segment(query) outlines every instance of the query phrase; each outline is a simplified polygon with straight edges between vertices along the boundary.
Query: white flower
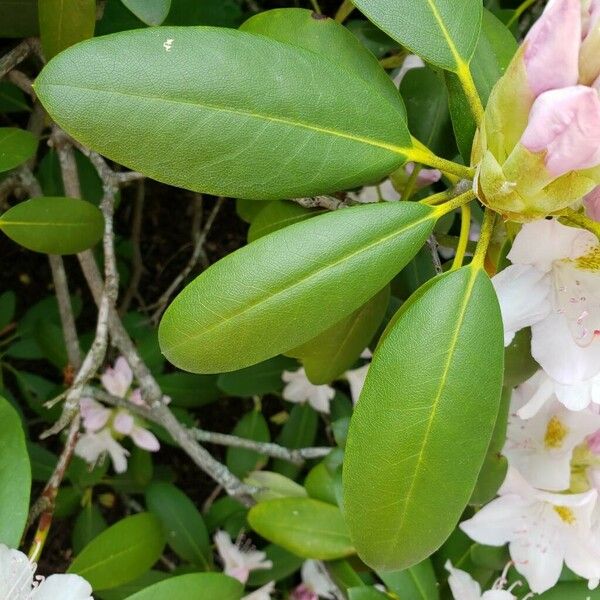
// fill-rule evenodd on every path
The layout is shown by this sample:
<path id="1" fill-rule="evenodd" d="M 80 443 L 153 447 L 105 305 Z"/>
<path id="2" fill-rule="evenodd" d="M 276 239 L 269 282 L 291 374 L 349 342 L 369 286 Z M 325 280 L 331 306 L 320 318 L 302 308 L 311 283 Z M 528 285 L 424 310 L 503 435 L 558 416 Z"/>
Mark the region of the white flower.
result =
<path id="1" fill-rule="evenodd" d="M 45 579 L 38 577 L 34 583 L 35 564 L 30 563 L 26 555 L 18 550 L 11 549 L 0 543 L 0 600 L 93 600 L 91 595 L 92 589 L 88 582 L 78 575 L 52 575 Z"/>
<path id="2" fill-rule="evenodd" d="M 115 362 L 114 367 L 108 367 L 100 378 L 103 386 L 111 395 L 125 399 L 133 381 L 133 374 L 130 367 L 125 358 L 121 356 Z"/>
<path id="3" fill-rule="evenodd" d="M 214 540 L 220 557 L 223 563 L 225 573 L 245 584 L 251 572 L 257 570 L 267 570 L 272 568 L 273 565 L 271 560 L 265 560 L 266 555 L 264 552 L 255 550 L 251 548 L 241 548 L 238 544 L 234 544 L 228 534 L 223 531 L 219 531 L 214 535 Z"/>
<path id="4" fill-rule="evenodd" d="M 113 422 L 113 428 L 119 433 L 131 437 L 134 443 L 140 448 L 152 452 L 157 452 L 160 448 L 160 443 L 153 433 L 137 424 L 134 417 L 127 411 L 123 409 L 117 412 Z"/>
<path id="5" fill-rule="evenodd" d="M 493 281 L 499 298 L 505 329 L 505 343 L 509 344 L 517 330 L 530 326 L 532 331 L 532 355 L 550 377 L 562 384 L 576 384 L 593 378 L 600 373 L 600 248 L 597 238 L 590 232 L 560 224 L 557 220 L 541 220 L 525 224 L 515 239 L 508 257 L 513 264 L 494 277 Z"/>
<path id="6" fill-rule="evenodd" d="M 271 595 L 275 590 L 275 582 L 269 582 L 269 583 L 256 590 L 248 595 L 244 596 L 241 600 L 271 600 Z"/>
<path id="7" fill-rule="evenodd" d="M 284 371 L 282 375 L 283 381 L 287 383 L 282 393 L 284 399 L 296 403 L 303 403 L 307 402 L 317 411 L 328 414 L 330 411 L 330 401 L 335 397 L 335 391 L 330 385 L 315 385 L 310 382 L 306 375 L 303 367 L 294 372 Z"/>
<path id="8" fill-rule="evenodd" d="M 82 434 L 77 443 L 74 451 L 76 455 L 82 458 L 90 465 L 94 465 L 107 453 L 110 457 L 116 473 L 124 473 L 127 469 L 127 459 L 129 452 L 115 440 L 109 428 L 105 428 L 99 432 L 91 432 Z"/>
<path id="9" fill-rule="evenodd" d="M 319 598 L 330 600 L 336 597 L 337 588 L 320 562 L 313 560 L 306 560 L 301 567 L 301 574 L 302 584 L 300 591 L 304 596 L 299 594 L 298 598 L 302 600 L 309 599 L 311 593 Z"/>
<path id="10" fill-rule="evenodd" d="M 597 490 L 579 494 L 558 494 L 536 490 L 526 482 L 515 469 L 510 468 L 507 477 L 499 492 L 500 496 L 476 513 L 474 517 L 459 525 L 472 539 L 481 544 L 499 546 L 509 543 L 509 551 L 517 571 L 525 577 L 532 591 L 542 593 L 555 585 L 559 578 L 564 562 L 574 573 L 588 580 L 590 588 L 597 587 L 600 574 L 600 541 L 593 530 L 592 516 L 597 500 Z"/>
<path id="11" fill-rule="evenodd" d="M 354 405 L 357 403 L 363 388 L 368 372 L 370 366 L 370 362 L 358 368 L 347 371 L 344 375 L 349 384 L 351 396 Z"/>
<path id="12" fill-rule="evenodd" d="M 452 563 L 448 560 L 445 564 L 445 568 L 450 574 L 448 581 L 450 589 L 455 600 L 517 600 L 511 591 L 518 583 L 514 585 L 508 590 L 503 589 L 506 583 L 506 578 L 505 573 L 495 582 L 492 589 L 482 594 L 480 585 L 466 572 L 453 567 Z"/>
<path id="13" fill-rule="evenodd" d="M 531 388 L 535 389 L 540 380 L 535 376 L 514 390 L 512 397 L 507 433 L 507 438 L 503 451 L 510 464 L 518 470 L 532 486 L 552 491 L 569 490 L 571 474 L 571 461 L 575 447 L 585 442 L 586 437 L 600 429 L 600 416 L 587 411 L 574 412 L 566 409 L 555 397 L 546 402 L 532 418 L 525 420 L 518 416 L 518 412 L 535 392 Z M 543 375 L 542 383 L 547 376 Z"/>

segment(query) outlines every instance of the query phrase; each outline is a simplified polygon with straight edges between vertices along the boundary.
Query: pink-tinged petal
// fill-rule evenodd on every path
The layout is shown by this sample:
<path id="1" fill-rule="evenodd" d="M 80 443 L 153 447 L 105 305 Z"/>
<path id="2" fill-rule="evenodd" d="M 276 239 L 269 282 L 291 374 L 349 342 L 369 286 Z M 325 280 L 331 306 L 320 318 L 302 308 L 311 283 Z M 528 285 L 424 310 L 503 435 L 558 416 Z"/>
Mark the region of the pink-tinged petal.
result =
<path id="1" fill-rule="evenodd" d="M 592 192 L 585 196 L 583 202 L 585 209 L 586 215 L 590 218 L 596 221 L 600 221 L 600 186 L 597 186 Z"/>
<path id="2" fill-rule="evenodd" d="M 87 431 L 94 432 L 98 431 L 105 426 L 112 413 L 112 411 L 90 398 L 82 398 L 80 402 L 80 409 L 84 427 Z"/>
<path id="3" fill-rule="evenodd" d="M 587 443 L 589 448 L 591 452 L 595 454 L 600 455 L 600 429 L 598 431 L 591 435 L 587 438 Z"/>
<path id="4" fill-rule="evenodd" d="M 530 113 L 528 125 L 520 141 L 526 149 L 534 153 L 545 152 L 545 164 L 550 175 L 557 178 L 569 172 L 594 167 L 600 164 L 600 99 L 597 91 L 586 86 L 574 86 L 566 88 L 548 91 L 539 96 L 534 103 Z"/>
<path id="5" fill-rule="evenodd" d="M 138 426 L 135 426 L 130 435 L 135 444 L 140 448 L 154 453 L 160 449 L 160 443 L 153 433 L 148 430 Z"/>
<path id="6" fill-rule="evenodd" d="M 144 402 L 140 388 L 135 388 L 132 392 L 129 398 L 130 402 L 138 406 L 145 406 L 146 403 Z"/>
<path id="7" fill-rule="evenodd" d="M 528 83 L 535 97 L 548 90 L 557 89 L 575 85 L 579 77 L 579 54 L 582 27 L 581 22 L 581 7 L 580 0 L 551 0 L 542 15 L 530 30 L 524 41 L 525 49 L 524 59 Z"/>
<path id="8" fill-rule="evenodd" d="M 417 176 L 416 185 L 416 189 L 421 189 L 441 180 L 442 175 L 441 171 L 434 169 L 426 169 L 422 168 L 419 172 Z M 405 165 L 405 172 L 410 176 L 414 171 L 415 165 L 411 161 Z"/>
<path id="9" fill-rule="evenodd" d="M 307 586 L 305 584 L 301 584 L 293 590 L 288 600 L 320 600 L 317 594 Z"/>
<path id="10" fill-rule="evenodd" d="M 116 431 L 124 435 L 130 435 L 133 431 L 135 422 L 132 415 L 124 411 L 119 411 L 114 419 L 113 426 Z"/>
<path id="11" fill-rule="evenodd" d="M 133 374 L 125 358 L 119 357 L 115 363 L 114 368 L 108 367 L 101 377 L 102 384 L 109 393 L 115 396 L 125 398 L 133 380 Z"/>

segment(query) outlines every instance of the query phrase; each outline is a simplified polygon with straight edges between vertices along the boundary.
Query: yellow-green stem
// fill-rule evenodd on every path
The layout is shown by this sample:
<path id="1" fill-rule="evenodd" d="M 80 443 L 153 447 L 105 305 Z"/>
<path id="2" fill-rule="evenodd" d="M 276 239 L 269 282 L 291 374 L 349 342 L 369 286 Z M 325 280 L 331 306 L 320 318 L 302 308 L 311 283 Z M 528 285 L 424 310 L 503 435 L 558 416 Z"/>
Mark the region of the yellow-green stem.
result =
<path id="1" fill-rule="evenodd" d="M 485 211 L 480 236 L 473 259 L 471 264 L 478 268 L 483 268 L 485 259 L 492 235 L 496 217 L 496 213 L 486 207 Z"/>
<path id="2" fill-rule="evenodd" d="M 536 2 L 536 0 L 525 0 L 514 12 L 512 16 L 507 23 L 507 27 L 509 28 L 519 19 L 522 14 Z"/>
<path id="3" fill-rule="evenodd" d="M 473 78 L 468 64 L 464 62 L 461 62 L 456 73 L 458 77 L 468 102 L 471 111 L 478 127 L 481 123 L 484 116 L 484 108 Z"/>
<path id="4" fill-rule="evenodd" d="M 457 176 L 462 179 L 473 179 L 475 174 L 475 169 L 442 158 L 436 155 L 424 147 L 414 147 L 406 150 L 406 155 L 409 161 L 422 164 L 436 168 L 444 173 L 449 173 Z"/>
<path id="5" fill-rule="evenodd" d="M 469 239 L 471 219 L 471 208 L 469 204 L 464 204 L 461 208 L 461 225 L 458 245 L 457 246 L 455 255 L 452 266 L 452 270 L 458 269 L 462 266 L 464 259 Z"/>
<path id="6" fill-rule="evenodd" d="M 436 214 L 438 218 L 439 218 L 458 208 L 459 208 L 475 199 L 476 196 L 473 190 L 469 190 L 455 197 L 445 203 L 435 207 Z M 445 193 L 449 194 L 448 192 Z"/>
<path id="7" fill-rule="evenodd" d="M 318 0 L 310 0 L 314 11 L 315 12 L 320 15 L 322 12 L 318 2 Z"/>
<path id="8" fill-rule="evenodd" d="M 354 5 L 352 4 L 351 0 L 344 0 L 338 9 L 335 16 L 335 20 L 340 23 L 343 23 L 348 17 L 355 9 Z"/>
<path id="9" fill-rule="evenodd" d="M 445 191 L 432 195 L 419 201 L 420 204 L 428 205 L 433 206 L 431 205 L 436 205 L 442 202 L 449 200 L 452 194 L 452 190 L 445 190 Z"/>
<path id="10" fill-rule="evenodd" d="M 402 195 L 402 200 L 408 201 L 412 196 L 415 190 L 419 174 L 422 168 L 422 166 L 418 164 L 415 164 L 412 172 L 407 182 Z"/>

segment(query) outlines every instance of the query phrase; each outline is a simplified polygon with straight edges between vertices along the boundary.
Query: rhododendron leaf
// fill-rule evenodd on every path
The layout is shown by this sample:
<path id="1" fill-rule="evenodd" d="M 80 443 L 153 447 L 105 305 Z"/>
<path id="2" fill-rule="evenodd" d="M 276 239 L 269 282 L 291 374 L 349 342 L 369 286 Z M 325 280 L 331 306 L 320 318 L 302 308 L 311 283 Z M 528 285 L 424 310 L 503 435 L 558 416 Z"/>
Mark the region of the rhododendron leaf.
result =
<path id="1" fill-rule="evenodd" d="M 226 459 L 226 463 L 229 469 L 238 477 L 242 479 L 247 476 L 250 472 L 261 468 L 266 465 L 268 458 L 252 450 L 240 448 L 231 447 L 227 449 Z M 268 425 L 262 413 L 258 410 L 253 410 L 243 415 L 232 431 L 232 435 L 260 442 L 270 442 L 270 434 Z"/>
<path id="2" fill-rule="evenodd" d="M 303 562 L 303 559 L 274 544 L 268 544 L 263 550 L 266 555 L 266 560 L 272 561 L 273 567 L 268 570 L 256 570 L 251 573 L 247 583 L 252 586 L 262 586 L 272 581 L 276 581 L 287 577 L 299 569 Z"/>
<path id="3" fill-rule="evenodd" d="M 350 188 L 384 177 L 403 163 L 412 145 L 400 96 L 393 101 L 379 93 L 376 84 L 339 67 L 333 54 L 329 59 L 303 48 L 256 34 L 209 27 L 155 27 L 96 38 L 70 48 L 48 63 L 34 84 L 37 95 L 54 120 L 78 141 L 114 160 L 162 182 L 192 190 L 219 195 L 263 200 L 315 195 Z M 124 58 L 115 70 L 114 57 Z"/>
<path id="4" fill-rule="evenodd" d="M 430 281 L 406 303 L 388 327 L 375 353 L 363 391 L 352 418 L 344 459 L 344 504 L 346 519 L 359 556 L 369 565 L 382 570 L 405 569 L 425 559 L 437 549 L 452 532 L 471 496 L 489 444 L 497 417 L 502 381 L 503 359 L 503 330 L 498 302 L 491 282 L 483 270 L 468 266 Z"/>
<path id="5" fill-rule="evenodd" d="M 10 128 L 0 128 L 0 172 L 6 171 L 15 168 L 30 158 L 35 154 L 37 148 L 38 142 L 37 138 L 30 132 L 17 128 Z"/>
<path id="6" fill-rule="evenodd" d="M 259 503 L 250 509 L 247 521 L 254 530 L 266 539 L 301 557 L 323 560 L 330 560 L 351 555 L 355 552 L 349 537 L 343 517 L 338 507 L 310 498 L 283 498 Z"/>
<path id="7" fill-rule="evenodd" d="M 475 49 L 478 39 L 482 15 L 482 0 L 352 0 L 356 7 L 381 29 L 414 53 L 419 55 L 428 62 L 445 69 L 455 71 L 466 67 Z"/>
<path id="8" fill-rule="evenodd" d="M 291 349 L 307 341 L 355 310 L 385 286 L 422 246 L 433 227 L 437 214 L 435 209 L 413 203 L 383 203 L 345 209 L 318 216 L 270 234 L 231 254 L 211 266 L 179 294 L 164 314 L 159 331 L 161 348 L 166 357 L 178 367 L 195 372 L 219 372 L 240 369 Z"/>
<path id="9" fill-rule="evenodd" d="M 11 404 L 0 395 L 0 543 L 16 549 L 19 545 L 28 516 L 31 482 L 31 467 L 20 417 Z"/>
<path id="10" fill-rule="evenodd" d="M 292 202 L 280 200 L 276 200 L 269 203 L 263 207 L 253 220 L 248 231 L 248 242 L 252 242 L 268 234 L 288 226 L 325 212 L 324 210 L 312 210 L 301 206 Z"/>
<path id="11" fill-rule="evenodd" d="M 240 600 L 244 592 L 242 584 L 237 580 L 221 573 L 193 573 L 169 578 L 154 584 L 128 597 L 127 600 L 173 600 L 177 599 L 194 600 Z"/>
<path id="12" fill-rule="evenodd" d="M 151 26 L 156 26 L 162 24 L 169 13 L 171 6 L 171 0 L 121 0 L 124 5 L 137 17 L 144 23 Z"/>
<path id="13" fill-rule="evenodd" d="M 152 513 L 141 513 L 120 520 L 92 540 L 71 563 L 68 572 L 79 575 L 88 581 L 95 591 L 113 588 L 133 580 L 145 573 L 161 556 L 165 543 L 165 536 L 159 519 Z"/>
<path id="14" fill-rule="evenodd" d="M 439 592 L 437 580 L 431 561 L 427 559 L 407 569 L 401 571 L 379 572 L 378 574 L 388 590 L 396 594 L 401 598 L 408 600 L 439 600 Z"/>

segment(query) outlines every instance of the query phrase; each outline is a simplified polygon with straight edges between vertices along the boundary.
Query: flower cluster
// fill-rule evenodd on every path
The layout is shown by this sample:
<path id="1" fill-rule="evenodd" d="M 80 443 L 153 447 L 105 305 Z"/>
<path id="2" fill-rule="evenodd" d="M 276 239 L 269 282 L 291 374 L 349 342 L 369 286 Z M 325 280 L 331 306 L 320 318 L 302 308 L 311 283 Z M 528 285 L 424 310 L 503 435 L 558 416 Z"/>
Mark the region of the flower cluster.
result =
<path id="1" fill-rule="evenodd" d="M 541 18 L 534 24 L 504 75 L 494 88 L 486 108 L 485 117 L 474 143 L 472 161 L 479 169 L 476 188 L 479 198 L 491 208 L 517 221 L 526 221 L 550 214 L 558 214 L 590 193 L 589 204 L 596 205 L 599 193 L 592 193 L 600 181 L 600 0 L 550 0 Z"/>
<path id="2" fill-rule="evenodd" d="M 158 439 L 147 429 L 139 418 L 133 415 L 125 408 L 110 409 L 91 398 L 84 397 L 80 403 L 83 426 L 86 431 L 80 436 L 74 452 L 91 465 L 95 465 L 98 461 L 108 454 L 117 473 L 124 473 L 127 469 L 127 459 L 129 452 L 118 442 L 128 435 L 135 445 L 150 452 L 157 452 L 160 447 Z M 109 394 L 118 398 L 127 399 L 133 404 L 144 405 L 140 390 L 131 388 L 133 381 L 133 372 L 124 357 L 119 357 L 112 368 L 108 368 L 101 377 L 102 385 Z"/>

